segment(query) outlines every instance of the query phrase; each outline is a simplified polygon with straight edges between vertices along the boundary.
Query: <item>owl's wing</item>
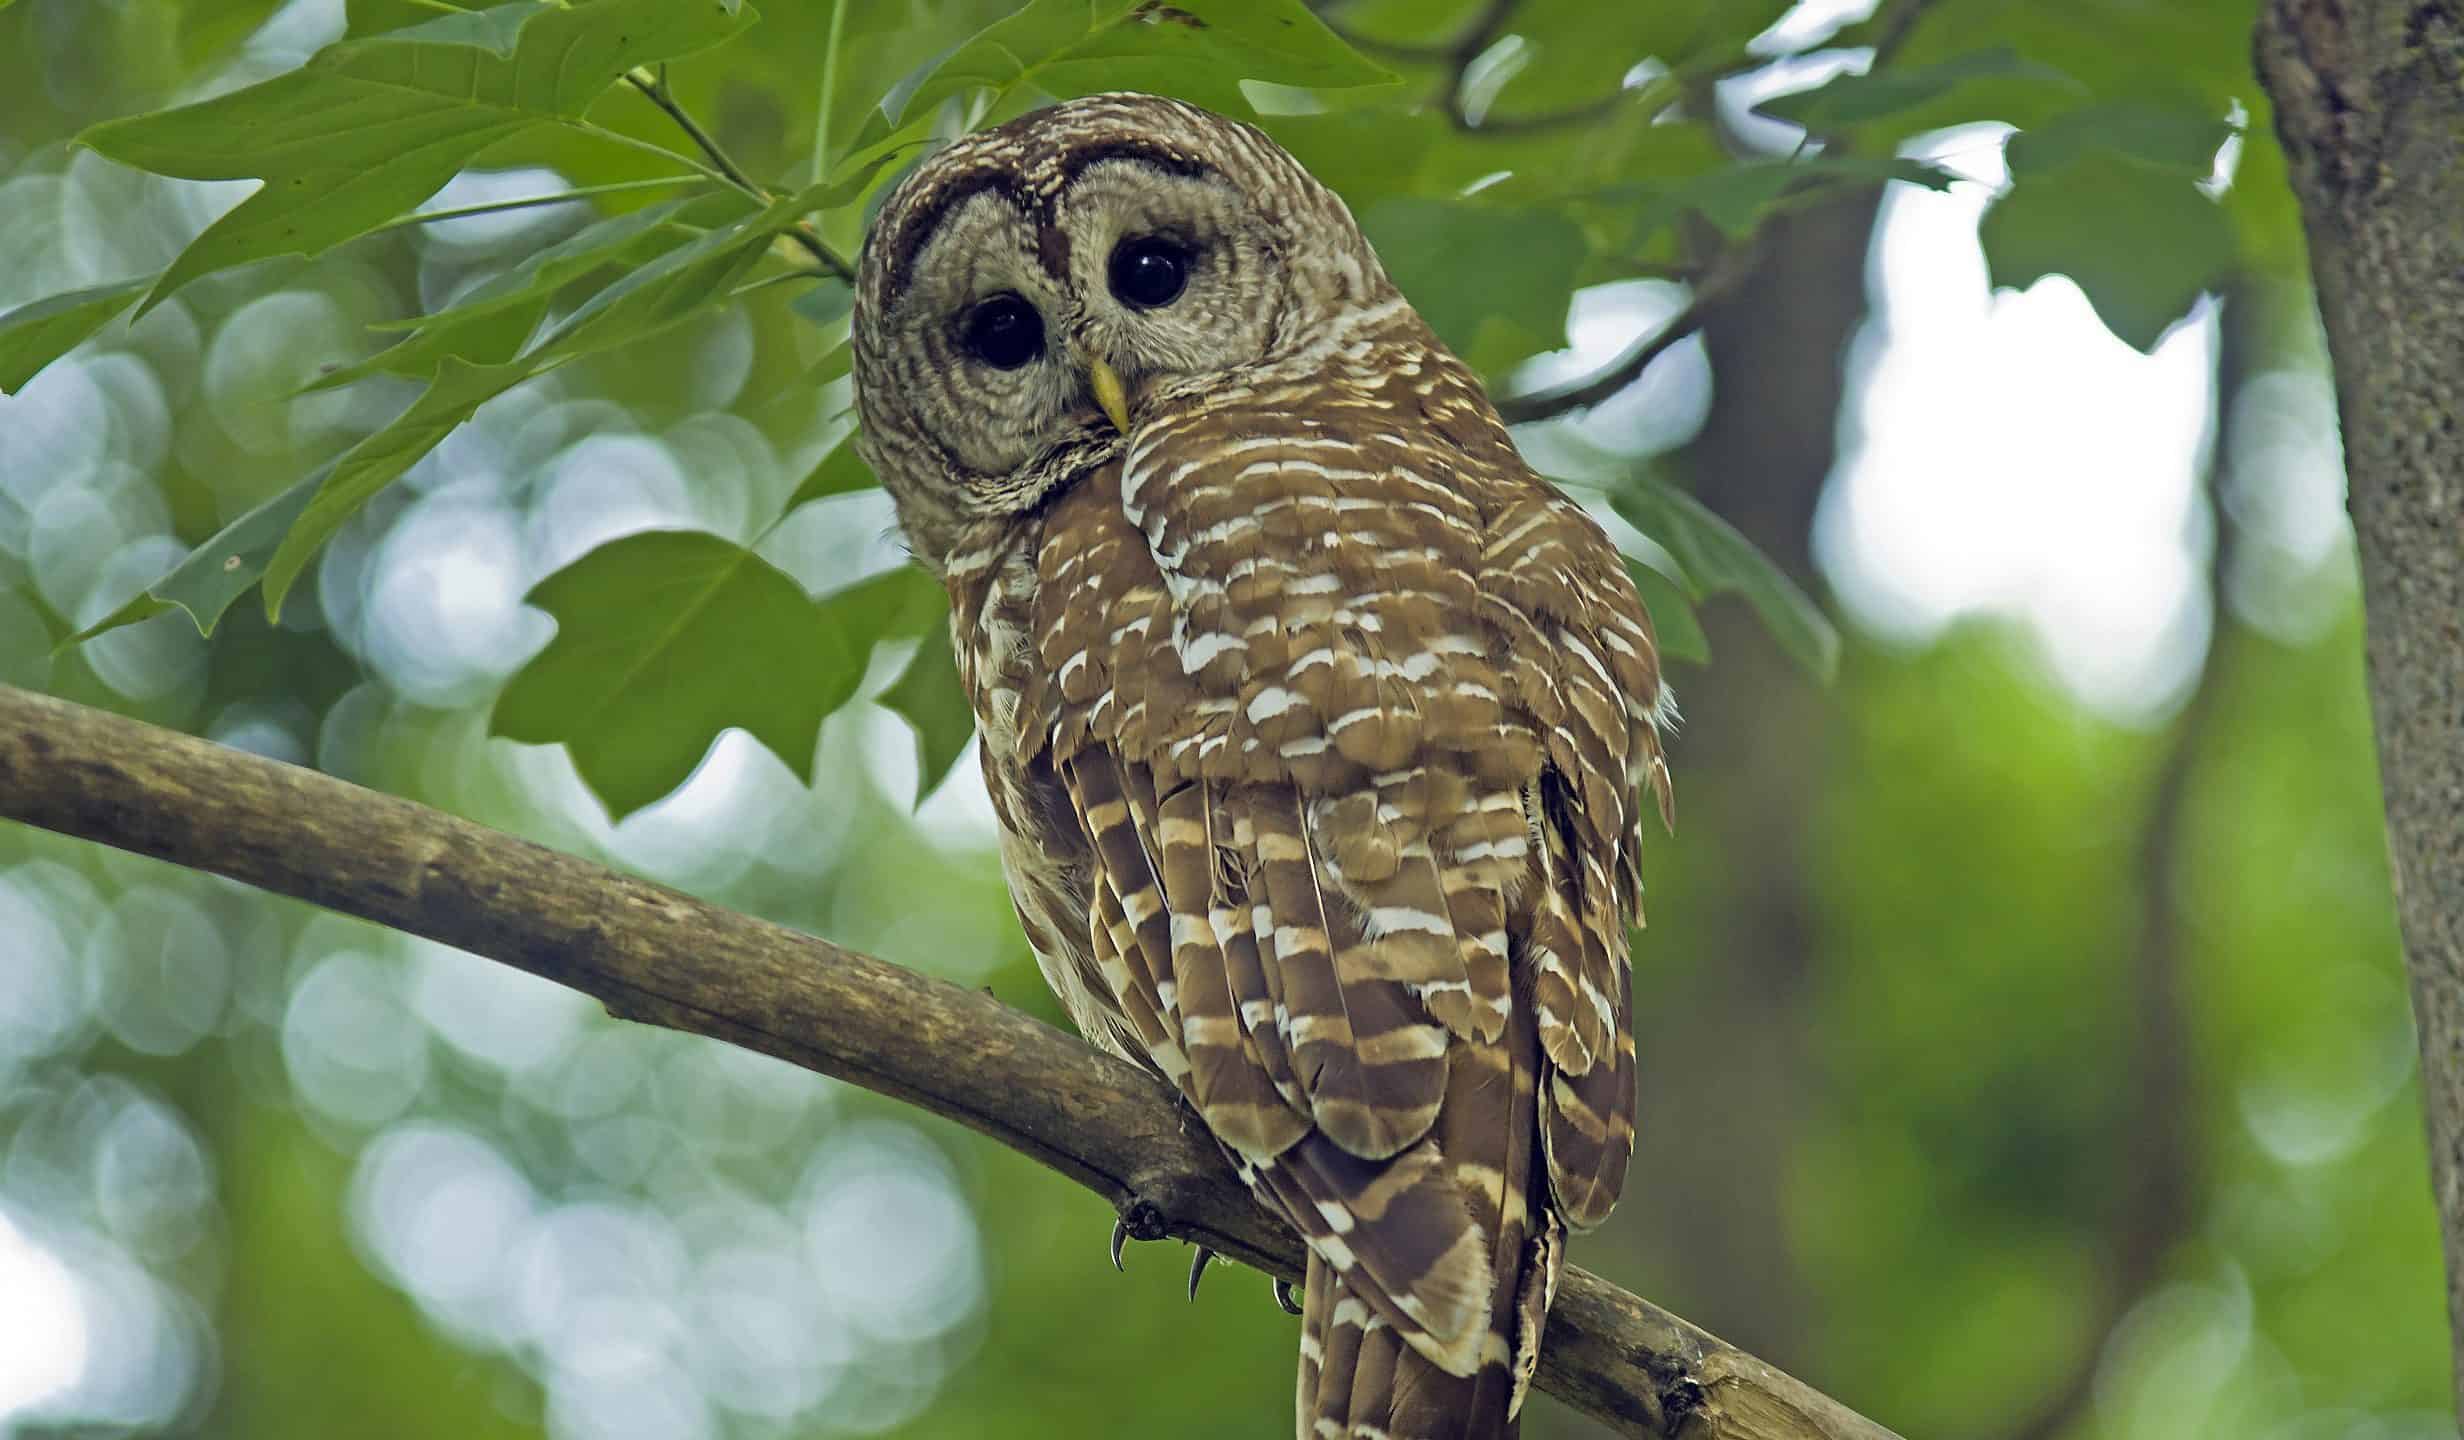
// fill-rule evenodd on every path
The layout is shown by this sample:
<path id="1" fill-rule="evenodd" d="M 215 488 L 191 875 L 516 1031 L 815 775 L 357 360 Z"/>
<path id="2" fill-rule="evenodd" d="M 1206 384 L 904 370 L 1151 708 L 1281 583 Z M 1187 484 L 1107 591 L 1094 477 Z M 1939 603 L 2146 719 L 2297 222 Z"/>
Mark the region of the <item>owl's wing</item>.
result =
<path id="1" fill-rule="evenodd" d="M 1666 790 L 1655 730 L 1659 682 L 1647 622 L 1595 524 L 1520 468 L 1480 484 L 1420 473 L 1402 441 L 1375 426 L 1313 427 L 1263 406 L 1252 414 L 1216 406 L 1143 431 L 1121 474 L 1081 483 L 1045 516 L 1033 610 L 1037 663 L 1023 701 L 1094 853 L 1093 941 L 1104 979 L 1149 1057 L 1188 1097 L 1260 1196 L 1295 1223 L 1358 1312 L 1324 1317 L 1323 1370 L 1365 1363 L 1382 1328 L 1453 1376 L 1526 1364 L 1554 1273 L 1553 1220 L 1528 1213 L 1535 1202 L 1580 1228 L 1607 1214 L 1632 1151 L 1633 1058 L 1626 1008 L 1626 928 L 1637 890 L 1634 782 Z"/>

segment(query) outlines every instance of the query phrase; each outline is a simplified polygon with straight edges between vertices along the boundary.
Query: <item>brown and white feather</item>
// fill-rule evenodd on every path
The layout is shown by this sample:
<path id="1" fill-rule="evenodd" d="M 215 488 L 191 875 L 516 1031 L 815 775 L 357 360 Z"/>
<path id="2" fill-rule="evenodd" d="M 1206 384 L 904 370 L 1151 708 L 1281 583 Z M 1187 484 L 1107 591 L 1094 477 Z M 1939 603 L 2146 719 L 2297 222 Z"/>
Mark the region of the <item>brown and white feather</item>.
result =
<path id="1" fill-rule="evenodd" d="M 921 559 L 943 577 L 1017 909 L 1049 981 L 1091 1041 L 1151 1065 L 1185 1095 L 1261 1201 L 1294 1222 L 1311 1247 L 1296 1410 L 1299 1435 L 1427 1440 L 1512 1435 L 1569 1230 L 1596 1226 L 1616 1200 L 1633 1147 L 1634 1067 L 1627 934 L 1640 917 L 1642 787 L 1669 814 L 1661 725 L 1669 711 L 1648 618 L 1599 526 L 1523 463 L 1479 385 L 1399 296 L 1339 201 L 1257 131 L 1171 101 L 1117 95 L 1074 102 L 960 142 L 925 163 L 886 206 L 869 244 L 855 338 L 867 443 Z M 1074 358 L 1099 357 L 1130 384 L 1132 425 L 1121 436 L 1061 377 L 966 376 L 943 311 L 1002 283 L 1038 304 Z M 1102 254 L 1137 227 L 1171 226 L 1214 258 L 1179 330 L 1102 304 Z"/>

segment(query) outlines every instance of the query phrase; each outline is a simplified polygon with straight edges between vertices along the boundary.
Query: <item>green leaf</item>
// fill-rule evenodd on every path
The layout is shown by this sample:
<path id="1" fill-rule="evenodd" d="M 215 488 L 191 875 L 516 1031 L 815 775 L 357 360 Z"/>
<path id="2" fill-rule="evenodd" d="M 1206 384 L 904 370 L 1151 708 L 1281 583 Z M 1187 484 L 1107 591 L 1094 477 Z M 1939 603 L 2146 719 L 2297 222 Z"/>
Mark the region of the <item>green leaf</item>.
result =
<path id="1" fill-rule="evenodd" d="M 187 611 L 201 633 L 209 636 L 232 603 L 258 580 L 271 553 L 327 478 L 322 469 L 273 496 L 229 523 L 163 576 L 105 618 L 61 642 L 63 650 L 107 632 L 157 615 L 174 606 Z"/>
<path id="2" fill-rule="evenodd" d="M 1509 30 L 1525 44 L 1512 54 L 1511 70 L 1486 112 L 1487 122 L 1560 114 L 1573 105 L 1619 94 L 1633 65 L 1648 58 L 1678 77 L 1705 79 L 1758 63 L 1744 48 L 1790 7 L 1788 0 L 1650 0 L 1646 3 L 1603 4 L 1596 0 L 1517 0 Z M 1412 39 L 1422 44 L 1451 42 L 1469 16 L 1459 5 Z M 1363 7 L 1348 5 L 1342 13 L 1348 24 Z"/>
<path id="3" fill-rule="evenodd" d="M 556 329 L 510 363 L 474 363 L 452 354 L 441 355 L 433 383 L 407 411 L 342 455 L 328 481 L 269 563 L 264 583 L 267 614 L 273 617 L 306 564 L 341 525 L 481 406 L 519 382 L 567 362 L 656 333 L 719 303 L 734 280 L 759 260 L 775 233 L 794 218 L 793 201 L 781 200 L 756 215 L 712 231 L 654 258 L 590 297 Z"/>
<path id="4" fill-rule="evenodd" d="M 862 195 L 895 155 L 894 149 L 850 160 L 823 180 L 805 188 L 794 197 L 799 214 L 832 210 L 851 203 Z"/>
<path id="5" fill-rule="evenodd" d="M 526 598 L 557 620 L 556 637 L 513 678 L 493 709 L 490 733 L 533 744 L 565 743 L 582 777 L 618 820 L 671 792 L 689 776 L 724 728 L 741 728 L 776 754 L 809 784 L 820 722 L 854 695 L 875 636 L 848 626 L 849 609 L 813 600 L 788 576 L 745 548 L 714 534 L 656 530 L 611 541 L 539 583 Z"/>
<path id="6" fill-rule="evenodd" d="M 919 772 L 915 800 L 918 807 L 946 781 L 974 732 L 974 714 L 957 676 L 949 626 L 945 623 L 928 627 L 916 651 L 896 681 L 880 696 L 880 703 L 907 720 L 916 734 Z"/>
<path id="7" fill-rule="evenodd" d="M 2149 351 L 2204 291 L 2219 285 L 2236 259 L 2235 234 L 2223 210 L 2188 178 L 2096 153 L 2020 181 L 1986 213 L 1979 230 L 1993 284 L 2023 289 L 2049 273 L 2074 279 L 2113 334 L 2143 351 Z"/>
<path id="8" fill-rule="evenodd" d="M 176 258 L 140 305 L 145 309 L 204 273 L 284 254 L 316 254 L 401 215 L 433 193 L 484 149 L 547 123 L 573 121 L 604 88 L 631 67 L 697 52 L 738 34 L 753 17 L 728 15 L 714 0 L 610 0 L 569 8 L 526 1 L 329 46 L 302 68 L 204 102 L 104 123 L 85 132 L 80 141 L 114 159 L 157 173 L 191 179 L 264 179 L 262 188 L 209 227 Z"/>
<path id="9" fill-rule="evenodd" d="M 2043 124 L 2012 135 L 2005 155 L 2014 181 L 2056 170 L 2074 161 L 2093 154 L 2106 154 L 2186 179 L 2205 180 L 2213 174 L 2217 155 L 2236 127 L 2192 101 L 2131 99 L 2078 107 Z"/>
<path id="10" fill-rule="evenodd" d="M 857 452 L 853 431 L 829 450 L 792 493 L 782 513 L 791 513 L 810 501 L 877 487 L 879 481 Z"/>
<path id="11" fill-rule="evenodd" d="M 1651 475 L 1638 472 L 1619 485 L 1609 497 L 1617 513 L 1676 558 L 1704 594 L 1735 593 L 1750 605 L 1786 653 L 1827 682 L 1835 673 L 1840 642 L 1836 630 L 1809 596 L 1743 535 L 1687 493 Z"/>
<path id="12" fill-rule="evenodd" d="M 448 355 L 423 395 L 396 419 L 344 452 L 267 562 L 264 575 L 264 604 L 269 619 L 277 617 L 289 589 L 322 546 L 350 517 L 484 404 L 543 368 L 520 361 L 499 365 L 473 364 Z"/>
<path id="13" fill-rule="evenodd" d="M 577 278 L 641 252 L 646 244 L 664 239 L 661 228 L 695 199 L 683 199 L 601 219 L 481 284 L 451 306 L 426 316 L 375 325 L 378 330 L 417 328 L 414 336 L 364 361 L 323 376 L 306 389 L 312 391 L 333 388 L 382 372 L 427 378 L 448 354 L 473 363 L 500 363 L 512 358 L 531 334 L 554 293 Z"/>
<path id="14" fill-rule="evenodd" d="M 1380 202 L 1360 218 L 1390 274 L 1439 336 L 1476 368 L 1492 374 L 1537 352 L 1563 345 L 1570 292 L 1588 251 L 1583 234 L 1573 222 L 1555 211 L 1507 209 L 1463 201 L 1399 197 Z"/>
<path id="15" fill-rule="evenodd" d="M 361 39 L 432 22 L 437 18 L 437 10 L 422 0 L 345 0 L 346 38 Z"/>
<path id="16" fill-rule="evenodd" d="M 946 625 L 947 597 L 937 582 L 917 566 L 899 566 L 829 593 L 820 602 L 848 633 L 880 639 L 900 639 L 918 637 L 936 623 Z"/>
<path id="17" fill-rule="evenodd" d="M 1418 183 L 1432 150 L 1443 138 L 1442 127 L 1431 124 L 1428 116 L 1379 107 L 1320 114 L 1265 116 L 1260 125 L 1299 160 L 1310 173 L 1342 196 L 1356 215 L 1366 212 L 1379 202 L 1398 195 L 1427 194 L 1457 186 L 1429 187 Z"/>
<path id="18" fill-rule="evenodd" d="M 2030 60 L 2009 46 L 1996 46 L 1924 66 L 1891 66 L 1866 74 L 1843 74 L 1816 88 L 1767 100 L 1758 107 L 1762 113 L 1822 134 L 1887 117 L 1928 104 L 1975 82 L 2013 80 L 2078 88 L 2065 73 Z"/>
<path id="19" fill-rule="evenodd" d="M 431 380 L 448 356 L 473 365 L 501 364 L 513 359 L 534 332 L 549 303 L 545 295 L 504 308 L 427 324 L 410 337 L 358 363 L 329 371 L 302 389 L 302 394 L 337 388 L 381 373 Z"/>
<path id="20" fill-rule="evenodd" d="M 1141 5 L 1126 21 L 1098 32 L 1078 55 L 1044 68 L 1036 87 L 1059 99 L 1120 88 L 1179 96 L 1226 113 L 1248 117 L 1255 113 L 1239 82 L 1249 80 L 1303 89 L 1343 91 L 1394 85 L 1399 77 L 1364 58 L 1333 33 L 1302 0 L 1176 0 L 1171 4 Z"/>
<path id="21" fill-rule="evenodd" d="M 773 238 L 796 219 L 796 201 L 784 198 L 752 216 L 712 230 L 637 267 L 592 296 L 534 348 L 533 355 L 542 361 L 567 359 L 612 348 L 671 326 L 717 303 L 741 275 L 761 259 Z"/>
<path id="22" fill-rule="evenodd" d="M 845 320 L 853 308 L 854 294 L 852 287 L 832 277 L 813 284 L 802 290 L 790 304 L 791 311 L 814 326 L 826 329 Z"/>
<path id="23" fill-rule="evenodd" d="M 1178 95 L 1236 114 L 1252 113 L 1237 83 L 1245 79 L 1306 88 L 1343 89 L 1392 84 L 1397 77 L 1359 56 L 1298 0 L 1181 0 L 1169 6 L 1146 0 L 1033 0 L 899 83 L 881 102 L 885 129 L 957 95 L 988 88 L 1001 98 L 1028 89 L 1062 99 L 1122 88 Z"/>
<path id="24" fill-rule="evenodd" d="M 153 282 L 149 276 L 55 295 L 14 308 L 0 315 L 0 394 L 16 394 L 44 368 L 92 336 L 128 307 L 137 294 Z"/>
<path id="25" fill-rule="evenodd" d="M 1909 158 L 1819 155 L 1792 162 L 1765 161 L 1733 165 L 1665 182 L 1639 182 L 1606 187 L 1575 197 L 1589 205 L 1608 205 L 1612 224 L 1626 252 L 1639 256 L 1650 252 L 1661 231 L 1673 230 L 1689 215 L 1698 215 L 1730 237 L 1748 237 L 1776 211 L 1834 197 L 1845 187 L 1901 181 L 1944 190 L 1959 177 L 1934 164 Z"/>
<path id="26" fill-rule="evenodd" d="M 659 239 L 661 228 L 694 201 L 688 197 L 598 219 L 567 238 L 525 257 L 521 262 L 477 286 L 448 307 L 421 318 L 377 324 L 374 329 L 412 329 L 467 318 L 551 294 L 573 280 L 639 253 L 646 239 Z"/>
<path id="27" fill-rule="evenodd" d="M 911 112 L 925 112 L 943 100 L 981 87 L 1001 90 L 1034 78 L 1043 67 L 1067 56 L 1096 33 L 1124 21 L 1140 0 L 1029 0 L 1017 10 L 899 80 L 881 99 L 880 114 L 889 124 L 897 125 Z"/>
<path id="28" fill-rule="evenodd" d="M 850 340 L 842 337 L 827 350 L 799 377 L 798 386 L 803 389 L 810 390 L 846 376 L 852 369 L 853 352 Z"/>
<path id="29" fill-rule="evenodd" d="M 1676 582 L 1640 561 L 1628 557 L 1627 566 L 1653 626 L 1660 656 L 1699 665 L 1709 663 L 1710 647 L 1691 600 Z"/>
<path id="30" fill-rule="evenodd" d="M 180 65 L 198 69 L 240 43 L 280 9 L 282 0 L 188 0 L 177 10 L 175 49 Z"/>

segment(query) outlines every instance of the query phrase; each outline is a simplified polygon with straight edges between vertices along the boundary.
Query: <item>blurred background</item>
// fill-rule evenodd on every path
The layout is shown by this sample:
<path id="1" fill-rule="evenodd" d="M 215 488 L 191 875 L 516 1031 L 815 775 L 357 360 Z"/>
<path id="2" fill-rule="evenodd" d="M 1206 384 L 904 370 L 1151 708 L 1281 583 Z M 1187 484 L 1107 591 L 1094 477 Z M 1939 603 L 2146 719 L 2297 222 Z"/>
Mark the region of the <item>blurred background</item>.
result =
<path id="1" fill-rule="evenodd" d="M 1404 84 L 1358 117 L 1282 97 L 1276 130 L 1348 195 L 1413 295 L 1504 394 L 1587 377 L 1689 306 L 1703 325 L 1604 405 L 1521 427 L 1527 453 L 1570 480 L 1641 473 L 1692 491 L 1819 599 L 1843 635 L 1835 681 L 1813 679 L 1735 597 L 1661 615 L 1689 723 L 1674 750 L 1680 832 L 1652 843 L 1637 970 L 1643 1133 L 1625 1205 L 1575 1258 L 1912 1436 L 2392 1440 L 2451 1435 L 2442 1286 L 2372 758 L 2333 405 L 2263 99 L 2245 71 L 2252 0 L 1755 4 L 1596 5 L 1344 0 L 1313 8 Z M 1295 1332 L 1255 1275 L 1220 1270 L 1189 1304 L 1180 1246 L 1141 1246 L 1113 1273 L 1103 1202 L 955 1127 L 751 1054 L 610 1019 L 585 999 L 473 958 L 149 862 L 15 828 L 0 831 L 0 1435 L 736 1437 L 1283 1433 Z M 490 704 L 554 629 L 527 589 L 611 536 L 681 526 L 741 539 L 815 591 L 901 562 L 885 500 L 867 489 L 772 517 L 845 429 L 845 383 L 799 384 L 824 342 L 777 292 L 526 385 L 490 405 L 348 526 L 273 626 L 247 601 L 207 640 L 177 613 L 54 652 L 209 534 L 390 418 L 416 389 L 390 377 L 297 399 L 302 383 L 375 347 L 367 326 L 432 309 L 591 218 L 580 203 L 445 220 L 211 278 L 88 344 L 0 405 L 0 677 L 392 790 L 973 986 L 1058 1022 L 1010 916 L 971 759 L 941 783 L 880 694 L 906 660 L 887 645 L 822 733 L 812 784 L 733 731 L 672 796 L 614 823 L 561 749 L 487 738 Z M 364 19 L 357 0 L 23 0 L 0 11 L 0 308 L 159 267 L 249 185 L 164 182 L 67 144 L 83 125 L 277 74 Z M 1469 201 L 1501 178 L 1583 163 L 1652 181 L 1652 134 L 1603 155 L 1603 117 L 1625 93 L 1682 75 L 1693 127 L 1733 157 L 1790 157 L 1809 137 L 1763 101 L 1875 63 L 1971 67 L 1963 100 L 1903 107 L 1856 143 L 1935 162 L 1958 182 L 1852 187 L 1758 213 L 1715 286 L 1678 259 L 1600 253 L 1597 227 Z M 679 66 L 678 91 L 756 174 L 791 174 L 830 125 L 851 136 L 887 84 L 1010 9 L 984 0 L 772 0 L 757 39 Z M 2011 54 L 2120 104 L 2158 95 L 2234 127 L 2178 216 L 2122 185 L 2012 186 L 2030 74 Z M 455 180 L 438 210 L 629 177 L 604 149 L 540 144 Z M 1742 27 L 1728 61 L 1698 64 L 1658 39 Z M 662 117 L 621 95 L 593 116 L 647 135 Z M 1533 1440 L 1598 1432 L 1543 1400 Z"/>

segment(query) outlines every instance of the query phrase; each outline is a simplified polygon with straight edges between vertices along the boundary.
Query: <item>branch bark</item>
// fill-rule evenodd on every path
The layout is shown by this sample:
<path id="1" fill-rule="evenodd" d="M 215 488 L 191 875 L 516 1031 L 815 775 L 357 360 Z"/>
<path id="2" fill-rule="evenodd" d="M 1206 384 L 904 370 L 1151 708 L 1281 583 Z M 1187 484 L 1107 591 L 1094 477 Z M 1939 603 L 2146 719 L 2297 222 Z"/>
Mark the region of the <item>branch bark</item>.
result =
<path id="1" fill-rule="evenodd" d="M 1257 1208 L 1164 1083 L 992 998 L 389 795 L 46 696 L 0 687 L 0 816 L 216 874 L 457 947 L 593 995 L 619 1017 L 726 1040 L 948 1116 L 1033 1158 L 1109 1200 L 1140 1239 L 1182 1238 L 1284 1278 L 1298 1279 L 1303 1249 L 1295 1234 Z M 1551 1318 L 1540 1371 L 1541 1386 L 1627 1435 L 1708 1440 L 1896 1440 L 1890 1431 L 1687 1322 L 1580 1269 L 1568 1270 Z"/>
<path id="2" fill-rule="evenodd" d="M 2460 1406 L 2464 1406 L 2464 418 L 2464 137 L 2464 0 L 2271 0 L 2260 21 L 2255 53 L 2302 208 L 2336 382 L 2367 617 L 2367 662 L 2398 906 L 2418 1030 L 2434 1189 L 2445 1245 Z"/>

